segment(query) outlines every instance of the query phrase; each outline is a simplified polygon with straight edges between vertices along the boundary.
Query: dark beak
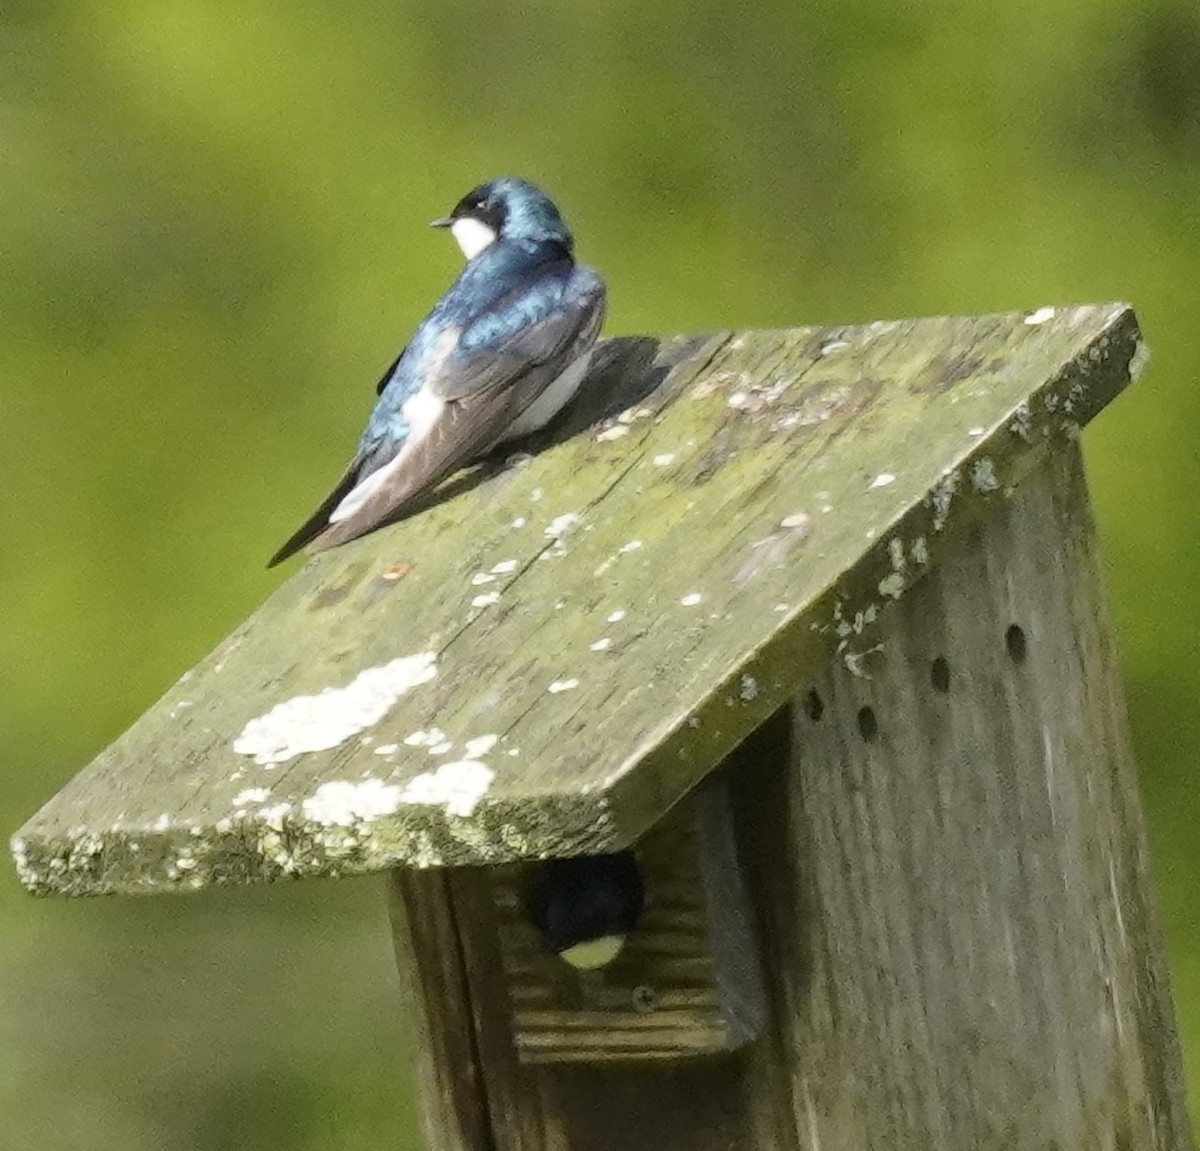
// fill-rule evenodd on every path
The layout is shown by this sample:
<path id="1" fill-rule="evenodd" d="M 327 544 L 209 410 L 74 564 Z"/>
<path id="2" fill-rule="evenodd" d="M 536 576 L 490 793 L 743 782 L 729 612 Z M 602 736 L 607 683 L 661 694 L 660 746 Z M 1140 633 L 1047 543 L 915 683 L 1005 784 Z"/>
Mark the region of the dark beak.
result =
<path id="1" fill-rule="evenodd" d="M 451 217 L 441 217 L 430 222 L 430 227 L 441 228 L 449 228 L 454 222 Z"/>

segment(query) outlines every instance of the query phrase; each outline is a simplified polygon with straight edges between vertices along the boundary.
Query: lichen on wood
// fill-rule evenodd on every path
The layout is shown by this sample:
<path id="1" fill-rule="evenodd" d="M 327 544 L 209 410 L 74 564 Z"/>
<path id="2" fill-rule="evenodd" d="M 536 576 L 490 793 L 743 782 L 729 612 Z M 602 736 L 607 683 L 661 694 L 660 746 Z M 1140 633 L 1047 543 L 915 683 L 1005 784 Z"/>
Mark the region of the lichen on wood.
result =
<path id="1" fill-rule="evenodd" d="M 1064 444 L 1125 385 L 1141 357 L 1136 321 L 1123 304 L 977 317 L 948 317 L 671 340 L 613 339 L 600 347 L 583 399 L 525 456 L 452 479 L 442 500 L 406 521 L 312 560 L 23 827 L 11 843 L 21 878 L 33 892 L 70 894 L 178 890 L 285 877 L 505 861 L 610 849 L 629 844 L 833 654 L 851 671 L 870 655 L 877 617 L 953 545 L 959 529 L 1008 496 L 1046 452 Z"/>

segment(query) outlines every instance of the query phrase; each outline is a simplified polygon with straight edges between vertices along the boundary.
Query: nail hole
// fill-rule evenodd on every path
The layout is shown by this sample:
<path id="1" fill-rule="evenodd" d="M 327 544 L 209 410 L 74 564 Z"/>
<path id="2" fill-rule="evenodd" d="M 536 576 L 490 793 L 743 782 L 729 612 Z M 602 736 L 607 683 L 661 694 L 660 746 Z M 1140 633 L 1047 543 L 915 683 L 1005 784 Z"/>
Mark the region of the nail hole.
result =
<path id="1" fill-rule="evenodd" d="M 1005 641 L 1007 650 L 1010 657 L 1015 663 L 1024 663 L 1027 652 L 1026 635 L 1020 626 L 1014 624 L 1008 627 L 1005 634 Z"/>
<path id="2" fill-rule="evenodd" d="M 938 692 L 945 693 L 949 691 L 950 683 L 950 669 L 947 660 L 940 656 L 933 660 L 931 667 L 930 676 L 932 685 Z"/>
<path id="3" fill-rule="evenodd" d="M 819 693 L 815 689 L 809 691 L 806 696 L 804 702 L 804 709 L 807 716 L 810 721 L 815 723 L 820 721 L 824 712 L 824 706 L 823 701 Z"/>
<path id="4" fill-rule="evenodd" d="M 650 1013 L 657 1007 L 657 995 L 652 987 L 645 985 L 638 985 L 632 990 L 631 997 L 634 1009 L 639 1013 Z"/>
<path id="5" fill-rule="evenodd" d="M 861 737 L 867 742 L 874 742 L 878 734 L 878 723 L 873 709 L 869 707 L 861 707 L 857 714 L 857 721 Z"/>

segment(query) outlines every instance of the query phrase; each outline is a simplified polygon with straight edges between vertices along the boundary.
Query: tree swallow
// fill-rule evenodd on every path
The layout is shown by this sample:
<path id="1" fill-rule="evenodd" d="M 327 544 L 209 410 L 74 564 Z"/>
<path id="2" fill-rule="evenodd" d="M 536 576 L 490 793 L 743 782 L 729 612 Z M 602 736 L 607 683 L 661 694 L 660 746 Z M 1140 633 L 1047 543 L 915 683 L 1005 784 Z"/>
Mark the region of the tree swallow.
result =
<path id="1" fill-rule="evenodd" d="M 631 850 L 615 853 L 550 860 L 538 866 L 527 894 L 527 910 L 551 950 L 577 969 L 594 969 L 612 962 L 623 948 L 626 936 L 636 928 L 644 907 L 644 883 L 641 870 Z"/>
<path id="2" fill-rule="evenodd" d="M 462 270 L 379 381 L 375 403 L 353 459 L 333 490 L 307 522 L 271 558 L 272 567 L 304 547 L 313 552 L 341 544 L 401 518 L 416 500 L 461 467 L 480 459 L 500 443 L 533 433 L 550 421 L 578 389 L 605 312 L 605 287 L 597 272 L 574 262 L 572 237 L 554 203 L 534 185 L 516 178 L 501 178 L 478 186 L 460 200 L 448 217 L 433 221 L 433 226 L 449 228 L 467 260 Z"/>

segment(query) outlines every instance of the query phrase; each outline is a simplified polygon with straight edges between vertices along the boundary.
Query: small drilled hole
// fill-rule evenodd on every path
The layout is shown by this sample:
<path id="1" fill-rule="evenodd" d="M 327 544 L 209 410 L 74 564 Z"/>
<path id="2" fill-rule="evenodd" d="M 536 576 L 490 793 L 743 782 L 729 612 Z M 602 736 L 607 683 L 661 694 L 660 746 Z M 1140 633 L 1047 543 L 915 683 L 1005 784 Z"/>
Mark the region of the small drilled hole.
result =
<path id="1" fill-rule="evenodd" d="M 874 742 L 878 734 L 878 723 L 873 709 L 869 707 L 861 707 L 857 714 L 857 722 L 861 736 L 865 742 Z"/>
<path id="2" fill-rule="evenodd" d="M 657 995 L 652 987 L 645 985 L 638 985 L 632 990 L 631 997 L 634 1010 L 642 1014 L 650 1013 L 657 1007 L 658 999 Z"/>
<path id="3" fill-rule="evenodd" d="M 810 721 L 815 723 L 820 721 L 824 712 L 824 706 L 823 701 L 819 693 L 815 689 L 809 691 L 805 697 L 804 706 L 805 713 Z"/>
<path id="4" fill-rule="evenodd" d="M 1008 654 L 1014 663 L 1024 663 L 1027 653 L 1026 635 L 1020 626 L 1013 624 L 1008 627 L 1005 634 L 1005 641 Z"/>
<path id="5" fill-rule="evenodd" d="M 932 686 L 938 691 L 944 693 L 949 692 L 950 682 L 950 668 L 946 659 L 939 656 L 932 661 L 930 675 Z"/>

